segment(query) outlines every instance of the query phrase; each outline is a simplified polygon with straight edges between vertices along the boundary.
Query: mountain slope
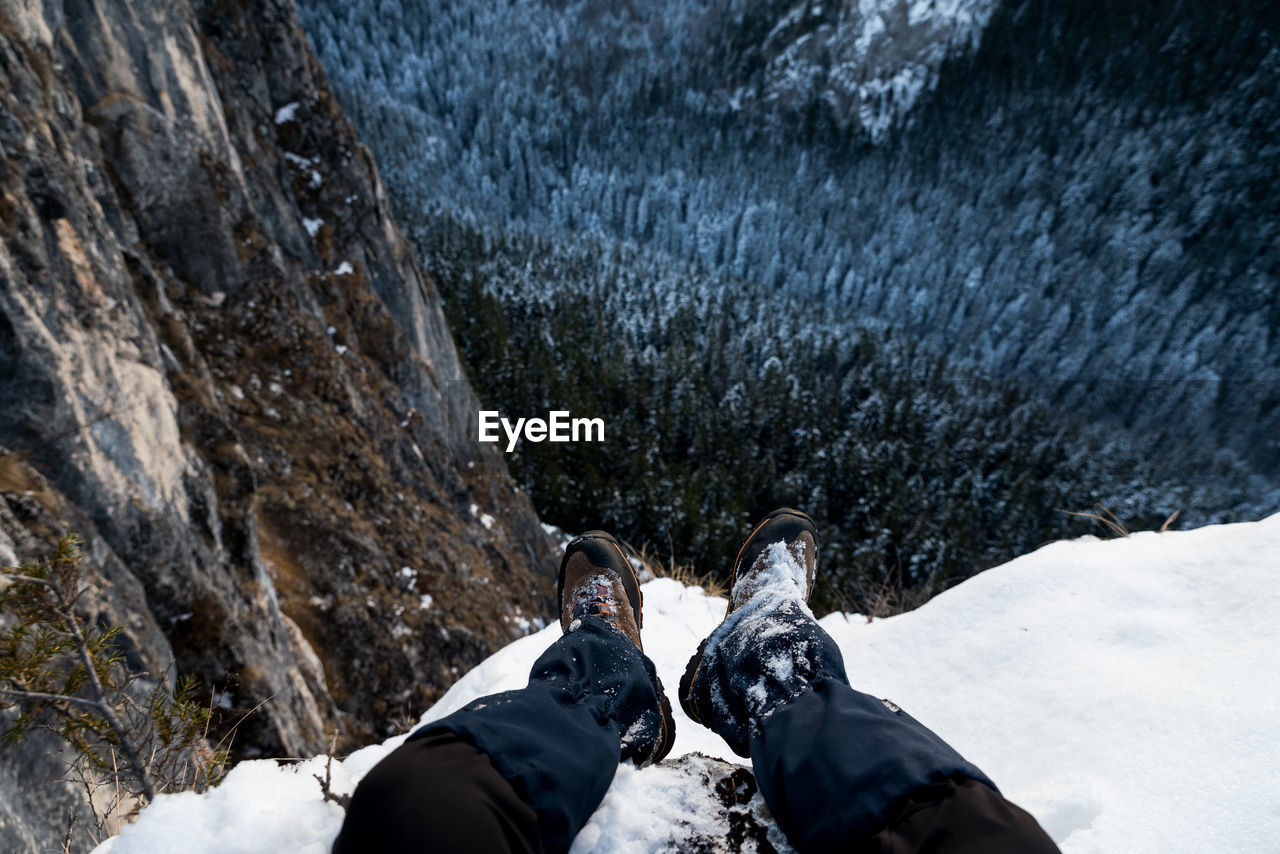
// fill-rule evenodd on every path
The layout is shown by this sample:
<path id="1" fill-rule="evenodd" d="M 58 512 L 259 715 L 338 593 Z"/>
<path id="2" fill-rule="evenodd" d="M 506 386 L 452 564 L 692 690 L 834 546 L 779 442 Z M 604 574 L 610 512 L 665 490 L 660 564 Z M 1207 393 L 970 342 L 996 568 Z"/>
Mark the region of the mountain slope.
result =
<path id="1" fill-rule="evenodd" d="M 541 237 L 599 236 L 624 241 L 725 274 L 828 302 L 860 323 L 894 329 L 953 359 L 1026 384 L 1051 401 L 1125 431 L 1150 434 L 1170 425 L 1216 448 L 1225 446 L 1274 478 L 1280 470 L 1280 338 L 1278 190 L 1280 50 L 1271 7 L 1253 0 L 1228 10 L 1207 2 L 890 3 L 664 2 L 625 4 L 520 2 L 498 11 L 484 4 L 406 0 L 355 3 L 303 0 L 303 19 L 345 105 L 371 142 L 407 210 L 444 210 L 492 230 L 521 225 Z M 864 87 L 915 68 L 923 75 L 899 94 L 912 108 L 875 106 L 869 126 L 885 128 L 872 146 L 855 120 Z M 869 26 L 876 34 L 863 53 L 857 45 Z M 881 70 L 880 39 L 892 62 Z"/>
<path id="2" fill-rule="evenodd" d="M 241 2 L 0 2 L 0 564 L 36 561 L 69 529 L 86 539 L 86 617 L 125 626 L 120 644 L 132 667 L 160 681 L 191 673 L 219 714 L 215 737 L 223 736 L 242 717 L 233 746 L 240 755 L 294 755 L 321 749 L 333 736 L 352 747 L 383 735 L 441 693 L 454 677 L 550 611 L 551 544 L 496 453 L 473 443 L 467 426 L 478 405 L 459 364 L 432 282 L 422 275 L 394 220 L 371 156 L 340 112 L 286 0 Z M 83 797 L 51 783 L 64 773 L 51 744 L 38 740 L 4 757 L 0 775 L 0 849 L 48 850 L 67 828 L 63 805 Z M 468 591 L 492 582 L 492 594 L 480 608 Z M 406 634 L 425 638 L 412 648 L 399 643 Z M 471 507 L 502 519 L 491 526 Z M 75 845 L 89 844 L 80 820 Z"/>
<path id="3" fill-rule="evenodd" d="M 831 308 L 630 247 L 599 241 L 537 240 L 517 234 L 491 235 L 447 221 L 423 224 L 410 218 L 410 234 L 436 278 L 480 397 L 503 412 L 523 413 L 562 408 L 605 417 L 609 428 L 603 443 L 519 444 L 507 457 L 545 519 L 568 530 L 607 529 L 637 543 L 669 549 L 704 573 L 730 565 L 745 526 L 776 505 L 801 505 L 824 525 L 824 551 L 837 570 L 824 576 L 814 596 L 818 611 L 860 609 L 884 586 L 908 588 L 917 599 L 1038 545 L 1089 530 L 1090 521 L 1064 513 L 1104 504 L 1134 529 L 1158 528 L 1175 512 L 1186 527 L 1264 515 L 1280 505 L 1280 493 L 1173 428 L 1141 439 L 1053 407 L 1017 383 L 954 364 L 896 335 L 866 329 Z"/>
<path id="4" fill-rule="evenodd" d="M 1102 541 L 1087 539 L 1054 543 L 960 584 L 913 612 L 869 623 L 858 615 L 830 614 L 821 623 L 839 641 L 854 686 L 899 702 L 992 776 L 1011 799 L 1029 809 L 1067 854 L 1114 852 L 1231 852 L 1268 849 L 1274 841 L 1270 786 L 1280 733 L 1275 717 L 1274 659 L 1280 648 L 1280 631 L 1273 618 L 1280 601 L 1270 577 L 1280 552 L 1280 515 L 1264 521 Z M 155 854 L 208 835 L 191 853 L 323 852 L 341 822 L 341 809 L 323 801 L 313 774 L 325 772 L 323 757 L 295 766 L 245 762 L 214 793 L 165 797 L 97 854 Z M 645 770 L 622 766 L 607 797 L 578 839 L 574 851 L 647 852 L 705 842 L 709 850 L 750 850 L 769 830 L 757 798 L 733 819 L 707 793 L 733 769 L 688 755 L 689 750 L 740 763 L 710 732 L 690 722 L 677 707 L 677 741 L 670 760 Z M 662 578 L 645 585 L 646 646 L 666 684 L 676 684 L 690 651 L 723 615 L 724 602 Z M 521 686 L 533 661 L 560 629 L 553 627 L 513 643 L 458 681 L 422 719 L 433 720 L 484 694 Z M 403 736 L 333 763 L 334 788 L 344 792 Z M 742 849 L 732 841 L 733 824 L 760 828 Z"/>
<path id="5" fill-rule="evenodd" d="M 1063 513 L 1107 505 L 1134 528 L 1213 522 L 1257 518 L 1277 508 L 1280 420 L 1278 137 L 1279 52 L 1265 4 L 1147 3 L 851 3 L 519 2 L 503 8 L 419 0 L 355 3 L 303 0 L 300 13 L 343 102 L 374 147 L 424 265 L 436 274 L 475 385 L 488 406 L 522 414 L 573 405 L 617 423 L 606 446 L 518 448 L 513 468 L 547 520 L 573 531 L 599 526 L 680 548 L 702 570 L 723 566 L 738 526 L 779 503 L 801 502 L 830 521 L 850 576 L 917 587 L 930 576 L 967 576 L 1035 544 L 1083 530 Z M 872 145 L 829 84 L 881 78 L 880 60 L 928 65 L 930 84 Z M 857 601 L 857 582 L 841 581 L 825 603 Z"/>

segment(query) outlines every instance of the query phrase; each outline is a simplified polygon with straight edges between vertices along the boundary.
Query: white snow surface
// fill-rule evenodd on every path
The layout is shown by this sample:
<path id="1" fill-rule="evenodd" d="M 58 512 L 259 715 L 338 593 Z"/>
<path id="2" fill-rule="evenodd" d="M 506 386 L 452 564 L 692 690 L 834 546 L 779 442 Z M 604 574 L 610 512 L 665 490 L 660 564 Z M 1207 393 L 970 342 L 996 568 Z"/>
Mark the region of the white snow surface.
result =
<path id="1" fill-rule="evenodd" d="M 858 615 L 830 614 L 820 622 L 839 641 L 853 686 L 897 703 L 937 732 L 993 778 L 1009 798 L 1031 811 L 1065 852 L 1280 852 L 1280 599 L 1280 514 L 1263 521 L 1100 541 L 1091 538 L 1054 543 L 960 584 L 911 613 L 869 623 Z M 129 827 L 97 848 L 95 854 L 234 854 L 254 852 L 325 853 L 343 818 L 339 807 L 323 801 L 315 774 L 324 774 L 325 756 L 297 765 L 264 760 L 243 762 L 211 793 L 161 796 Z M 621 768 L 606 798 L 576 842 L 574 851 L 643 852 L 662 850 L 680 819 L 699 827 L 705 794 L 688 790 L 688 779 L 659 766 L 637 769 L 627 764 Z M 722 619 L 726 603 L 666 578 L 643 585 L 646 649 L 671 693 L 692 650 Z M 508 645 L 461 678 L 421 720 L 437 719 L 481 695 L 522 686 L 533 661 L 560 633 L 557 623 Z M 333 789 L 343 793 L 406 736 L 401 735 L 332 763 Z M 683 715 L 676 702 L 677 736 L 672 758 L 694 750 L 742 763 L 718 738 Z"/>

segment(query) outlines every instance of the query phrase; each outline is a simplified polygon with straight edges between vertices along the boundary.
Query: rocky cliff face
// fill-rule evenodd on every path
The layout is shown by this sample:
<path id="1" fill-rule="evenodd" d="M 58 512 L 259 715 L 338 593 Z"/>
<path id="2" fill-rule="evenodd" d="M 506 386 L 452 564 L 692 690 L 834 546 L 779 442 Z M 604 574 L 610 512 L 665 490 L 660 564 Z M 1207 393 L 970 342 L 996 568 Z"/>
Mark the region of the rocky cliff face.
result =
<path id="1" fill-rule="evenodd" d="M 0 0 L 0 564 L 39 558 L 62 531 L 74 529 L 86 538 L 94 618 L 125 623 L 131 662 L 156 674 L 196 674 L 227 710 L 226 724 L 258 705 L 236 732 L 241 754 L 301 755 L 324 748 L 332 734 L 348 746 L 380 736 L 419 713 L 461 671 L 551 611 L 552 545 L 495 452 L 470 441 L 476 401 L 460 366 L 431 281 L 423 277 L 392 219 L 372 158 L 344 120 L 297 25 L 291 0 Z M 36 848 L 63 818 L 16 777 L 41 784 L 58 770 L 36 747 L 0 756 L 0 848 Z"/>

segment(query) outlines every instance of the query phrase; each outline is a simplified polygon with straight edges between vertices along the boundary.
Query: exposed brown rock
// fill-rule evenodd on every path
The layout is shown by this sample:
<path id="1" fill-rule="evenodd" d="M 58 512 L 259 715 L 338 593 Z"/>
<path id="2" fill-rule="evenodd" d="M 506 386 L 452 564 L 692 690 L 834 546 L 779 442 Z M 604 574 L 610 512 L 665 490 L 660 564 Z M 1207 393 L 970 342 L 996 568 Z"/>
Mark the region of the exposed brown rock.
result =
<path id="1" fill-rule="evenodd" d="M 0 557 L 33 560 L 67 528 L 86 536 L 100 617 L 125 622 L 140 667 L 195 674 L 234 705 L 227 719 L 264 703 L 236 732 L 241 754 L 297 755 L 323 750 L 336 730 L 340 749 L 367 742 L 412 719 L 464 670 L 519 633 L 516 616 L 550 618 L 554 556 L 526 497 L 514 488 L 496 451 L 473 442 L 470 429 L 478 405 L 461 369 L 431 281 L 423 276 L 392 218 L 371 157 L 338 110 L 287 1 L 1 0 L 0 22 Z M 18 851 L 42 837 L 29 805 L 0 782 L 0 847 Z M 482 526 L 472 505 L 498 520 Z"/>

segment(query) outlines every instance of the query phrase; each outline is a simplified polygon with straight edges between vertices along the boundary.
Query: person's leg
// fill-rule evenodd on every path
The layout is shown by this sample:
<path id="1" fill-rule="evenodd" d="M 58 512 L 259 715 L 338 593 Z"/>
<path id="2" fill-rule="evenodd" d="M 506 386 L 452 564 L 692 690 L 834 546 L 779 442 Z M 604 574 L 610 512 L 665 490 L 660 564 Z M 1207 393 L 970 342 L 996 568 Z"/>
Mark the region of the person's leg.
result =
<path id="1" fill-rule="evenodd" d="M 467 852 L 491 849 L 468 840 L 475 821 L 484 824 L 483 837 L 500 850 L 565 851 L 604 796 L 622 758 L 642 763 L 659 760 L 670 748 L 675 729 L 652 663 L 639 648 L 639 591 L 628 564 L 607 535 L 593 534 L 577 539 L 567 550 L 560 577 L 563 634 L 534 664 L 527 687 L 480 698 L 459 711 L 420 729 L 402 746 L 376 766 L 358 786 L 334 852 L 449 850 L 440 840 L 457 839 Z M 514 806 L 472 754 L 463 758 L 460 745 L 473 747 L 528 812 Z M 459 790 L 435 801 L 432 796 L 453 785 L 451 768 L 460 775 Z M 398 842 L 378 848 L 367 842 L 373 832 Z M 443 744 L 455 754 L 452 758 L 436 755 Z M 529 832 L 529 815 L 535 823 L 532 837 Z"/>
<path id="2" fill-rule="evenodd" d="M 405 742 L 377 765 L 363 778 L 351 801 L 340 833 L 332 848 L 333 854 L 363 854 L 367 852 L 514 852 L 532 854 L 543 851 L 535 814 L 494 766 L 488 755 L 453 733 L 445 732 Z"/>
<path id="3" fill-rule="evenodd" d="M 816 562 L 816 538 L 809 518 L 789 510 L 766 519 L 748 539 L 735 563 L 729 615 L 697 651 L 681 684 L 680 700 L 690 717 L 721 734 L 736 752 L 751 759 L 763 798 L 787 835 L 800 851 L 852 850 L 906 852 L 1022 851 L 1031 854 L 1058 851 L 1031 816 L 1002 799 L 992 782 L 941 738 L 893 704 L 851 689 L 838 647 L 814 619 L 806 604 Z"/>
<path id="4" fill-rule="evenodd" d="M 1033 817 L 990 787 L 974 780 L 945 780 L 917 791 L 889 817 L 884 828 L 871 839 L 864 851 L 879 854 L 1017 854 L 1058 851 Z"/>

